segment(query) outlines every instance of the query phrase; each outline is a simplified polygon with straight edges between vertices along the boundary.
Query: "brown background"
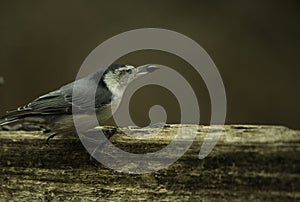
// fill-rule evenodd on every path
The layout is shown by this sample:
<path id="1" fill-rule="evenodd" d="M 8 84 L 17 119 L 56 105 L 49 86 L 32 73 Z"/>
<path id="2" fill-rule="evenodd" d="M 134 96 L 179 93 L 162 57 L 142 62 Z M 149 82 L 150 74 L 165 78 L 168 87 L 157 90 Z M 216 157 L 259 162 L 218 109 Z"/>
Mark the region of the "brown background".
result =
<path id="1" fill-rule="evenodd" d="M 300 129 L 299 58 L 300 48 L 299 1 L 205 1 L 98 1 L 85 0 L 79 1 L 2 1 L 0 3 L 0 76 L 4 77 L 5 83 L 0 89 L 0 113 L 2 114 L 7 110 L 23 105 L 40 95 L 55 89 L 64 84 L 73 80 L 80 66 L 87 55 L 98 45 L 105 40 L 119 33 L 133 29 L 151 27 L 170 29 L 186 35 L 200 44 L 210 55 L 219 69 L 226 88 L 228 105 L 227 123 L 245 123 L 280 124 Z M 207 91 L 200 76 L 195 75 L 191 67 L 178 57 L 158 51 L 141 51 L 120 58 L 118 62 L 138 65 L 148 63 L 156 63 L 170 66 L 182 73 L 191 83 L 199 99 L 199 104 L 201 111 L 201 123 L 208 123 L 210 115 L 210 103 Z M 177 122 L 180 116 L 177 102 L 165 89 L 154 87 L 138 91 L 132 99 L 131 109 L 135 121 L 139 124 L 147 123 L 147 111 L 151 105 L 160 103 L 167 108 L 169 122 Z"/>

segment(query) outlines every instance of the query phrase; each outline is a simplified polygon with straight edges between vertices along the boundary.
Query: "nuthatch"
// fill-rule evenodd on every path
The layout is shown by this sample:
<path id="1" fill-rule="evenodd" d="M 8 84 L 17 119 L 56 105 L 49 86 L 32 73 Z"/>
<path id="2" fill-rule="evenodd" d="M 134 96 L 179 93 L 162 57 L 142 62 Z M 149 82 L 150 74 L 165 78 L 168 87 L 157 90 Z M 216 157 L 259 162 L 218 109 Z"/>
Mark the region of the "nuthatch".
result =
<path id="1" fill-rule="evenodd" d="M 0 126 L 22 124 L 22 129 L 33 130 L 42 130 L 52 132 L 51 138 L 57 134 L 75 132 L 73 120 L 73 115 L 82 117 L 89 116 L 92 108 L 96 111 L 97 117 L 100 123 L 108 119 L 112 116 L 111 103 L 116 99 L 121 99 L 122 96 L 128 84 L 142 75 L 150 73 L 158 68 L 154 65 L 145 65 L 137 67 L 129 65 L 123 65 L 115 64 L 110 66 L 105 70 L 101 69 L 96 72 L 76 81 L 63 86 L 57 90 L 41 96 L 25 106 L 9 112 L 0 119 Z M 73 96 L 73 91 L 74 83 L 80 95 Z M 96 93 L 92 91 L 91 85 L 97 85 Z M 95 106 L 91 106 L 91 98 L 95 98 L 94 102 Z M 72 109 L 76 109 L 76 114 L 74 114 Z M 92 128 L 96 126 L 88 126 Z"/>

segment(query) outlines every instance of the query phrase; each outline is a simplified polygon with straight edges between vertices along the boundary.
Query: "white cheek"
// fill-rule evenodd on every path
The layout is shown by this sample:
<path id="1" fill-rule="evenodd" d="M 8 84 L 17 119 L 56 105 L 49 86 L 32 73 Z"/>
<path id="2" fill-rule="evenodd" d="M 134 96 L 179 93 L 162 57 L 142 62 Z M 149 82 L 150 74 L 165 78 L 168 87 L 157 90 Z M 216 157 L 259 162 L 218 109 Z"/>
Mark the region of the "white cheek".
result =
<path id="1" fill-rule="evenodd" d="M 111 110 L 112 114 L 114 114 L 118 108 L 121 102 L 123 94 L 124 94 L 124 90 L 119 88 L 115 88 L 112 90 L 113 94 L 111 105 Z"/>
<path id="2" fill-rule="evenodd" d="M 113 99 L 121 99 L 124 92 L 124 90 L 120 88 L 116 87 L 111 90 L 113 93 Z"/>

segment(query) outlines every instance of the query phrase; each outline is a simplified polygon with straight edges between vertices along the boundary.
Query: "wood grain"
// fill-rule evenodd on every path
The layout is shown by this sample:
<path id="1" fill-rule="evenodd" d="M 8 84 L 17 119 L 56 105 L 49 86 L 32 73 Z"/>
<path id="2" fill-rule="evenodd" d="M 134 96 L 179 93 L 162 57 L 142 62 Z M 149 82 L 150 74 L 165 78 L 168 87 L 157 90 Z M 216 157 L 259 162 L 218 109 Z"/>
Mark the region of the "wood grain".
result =
<path id="1" fill-rule="evenodd" d="M 199 151 L 204 138 L 210 126 L 198 126 L 198 132 L 190 149 L 175 163 L 165 169 L 150 174 L 130 174 L 114 171 L 97 162 L 92 161 L 76 135 L 64 136 L 58 136 L 50 141 L 50 145 L 46 144 L 46 135 L 39 132 L 11 131 L 0 131 L 0 201 L 7 201 L 11 199 L 16 201 L 131 201 L 217 201 L 223 200 L 228 201 L 262 200 L 267 201 L 300 201 L 300 159 L 299 155 L 300 147 L 300 132 L 280 126 L 234 125 L 227 125 L 218 143 L 211 153 L 204 159 L 198 159 Z M 126 151 L 137 153 L 153 152 L 163 148 L 173 139 L 175 133 L 179 127 L 193 127 L 188 125 L 168 125 L 156 136 L 147 140 L 141 140 L 131 139 L 118 130 L 110 139 L 113 144 Z"/>

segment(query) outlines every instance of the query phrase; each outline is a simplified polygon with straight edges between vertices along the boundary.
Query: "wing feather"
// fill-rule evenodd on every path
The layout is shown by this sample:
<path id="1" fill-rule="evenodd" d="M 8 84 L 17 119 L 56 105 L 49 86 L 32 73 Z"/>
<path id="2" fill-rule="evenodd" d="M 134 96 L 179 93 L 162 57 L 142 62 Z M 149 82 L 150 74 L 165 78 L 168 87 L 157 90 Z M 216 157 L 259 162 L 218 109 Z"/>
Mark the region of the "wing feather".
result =
<path id="1" fill-rule="evenodd" d="M 44 115 L 67 114 L 72 114 L 72 108 L 76 108 L 76 113 L 85 113 L 91 110 L 91 109 L 96 110 L 102 106 L 110 103 L 111 99 L 111 93 L 108 89 L 105 84 L 102 80 L 97 84 L 96 79 L 97 74 L 102 74 L 100 71 L 95 73 L 81 79 L 66 85 L 57 90 L 41 96 L 25 106 L 9 112 L 2 118 L 8 118 L 25 117 L 29 115 Z M 91 87 L 93 85 L 97 85 L 96 93 L 96 97 Z M 77 93 L 73 97 L 73 87 L 76 86 Z M 95 106 L 91 106 L 94 102 Z M 91 99 L 95 99 L 95 103 L 93 100 Z"/>

